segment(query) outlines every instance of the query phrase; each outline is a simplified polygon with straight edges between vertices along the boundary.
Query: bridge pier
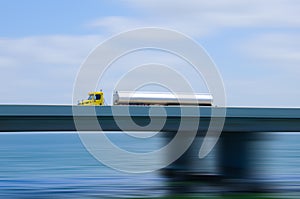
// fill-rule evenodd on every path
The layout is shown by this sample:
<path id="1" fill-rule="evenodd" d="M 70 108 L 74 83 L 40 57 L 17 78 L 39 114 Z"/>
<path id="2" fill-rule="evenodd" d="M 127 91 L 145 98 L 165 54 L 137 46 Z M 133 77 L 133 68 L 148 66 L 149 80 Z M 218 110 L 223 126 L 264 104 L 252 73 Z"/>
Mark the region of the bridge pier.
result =
<path id="1" fill-rule="evenodd" d="M 261 133 L 250 133 L 228 132 L 223 132 L 218 142 L 217 165 L 218 171 L 222 176 L 222 185 L 233 191 L 235 191 L 266 192 L 268 185 L 258 180 L 259 176 L 258 170 L 259 164 L 259 159 L 262 154 L 257 152 L 262 150 L 261 146 L 260 141 L 264 139 L 264 135 Z"/>
<path id="2" fill-rule="evenodd" d="M 196 187 L 201 191 L 201 185 L 207 185 L 210 187 L 222 187 L 229 191 L 248 191 L 253 192 L 266 190 L 266 185 L 257 180 L 258 175 L 257 167 L 259 154 L 257 152 L 260 146 L 259 141 L 263 139 L 262 134 L 253 133 L 223 132 L 215 147 L 208 156 L 202 159 L 198 157 L 199 150 L 202 144 L 204 135 L 198 135 L 193 142 L 189 149 L 178 159 L 167 168 L 163 169 L 163 173 L 166 177 L 171 193 L 185 193 Z M 167 141 L 172 140 L 171 135 L 165 139 Z M 171 155 L 172 150 L 170 152 Z"/>
<path id="3" fill-rule="evenodd" d="M 199 151 L 203 141 L 205 135 L 200 135 L 194 138 L 193 142 L 189 148 L 185 151 L 183 155 L 171 164 L 166 168 L 162 169 L 162 173 L 166 178 L 168 187 L 171 194 L 181 194 L 195 192 L 200 191 L 207 191 L 205 190 L 199 190 L 199 182 L 201 183 L 213 185 L 219 185 L 221 180 L 220 176 L 216 172 L 215 155 L 215 149 L 212 155 L 211 154 L 206 157 L 202 159 L 199 158 Z M 165 138 L 165 142 L 168 143 L 174 136 L 169 134 Z M 169 153 L 172 157 L 172 154 L 176 149 L 170 149 Z M 192 139 L 188 136 L 187 136 L 181 139 Z"/>
<path id="4" fill-rule="evenodd" d="M 252 138 L 248 135 L 241 133 L 223 133 L 220 139 L 218 144 L 219 146 L 218 151 L 217 164 L 219 171 L 222 175 L 224 179 L 247 179 L 251 176 L 250 156 L 252 155 L 249 146 Z"/>

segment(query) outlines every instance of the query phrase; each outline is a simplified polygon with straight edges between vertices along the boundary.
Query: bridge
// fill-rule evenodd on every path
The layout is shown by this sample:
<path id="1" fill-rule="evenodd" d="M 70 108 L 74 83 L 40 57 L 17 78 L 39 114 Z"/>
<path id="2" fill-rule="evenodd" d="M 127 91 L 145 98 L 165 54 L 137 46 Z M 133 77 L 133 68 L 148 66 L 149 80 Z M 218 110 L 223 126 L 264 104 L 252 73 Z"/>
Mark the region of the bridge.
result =
<path id="1" fill-rule="evenodd" d="M 187 107 L 165 106 L 156 106 L 152 107 L 148 106 L 102 106 L 94 107 L 54 105 L 0 105 L 0 132 L 15 132 L 38 131 L 77 131 L 74 122 L 73 109 L 76 112 L 75 117 L 84 124 L 81 130 L 92 131 L 99 130 L 90 125 L 90 119 L 96 116 L 100 124 L 103 131 L 121 131 L 116 122 L 126 123 L 129 125 L 123 126 L 122 130 L 135 131 L 139 131 L 134 124 L 126 121 L 134 121 L 142 126 L 146 126 L 150 121 L 154 121 L 154 124 L 144 128 L 144 130 L 153 131 L 157 131 L 176 132 L 181 119 L 192 122 L 196 120 L 199 114 L 195 114 L 195 109 L 199 109 L 200 117 L 200 124 L 197 129 L 199 132 L 206 131 L 212 118 L 225 117 L 221 114 L 216 114 L 212 115 L 212 110 L 216 113 L 224 111 L 222 107 Z M 300 108 L 258 108 L 236 107 L 227 107 L 223 132 L 237 132 L 241 133 L 250 132 L 300 132 Z M 159 121 L 163 119 L 167 120 L 163 127 L 155 125 L 155 121 Z M 164 114 L 161 109 L 165 110 Z M 182 129 L 187 131 L 190 129 Z"/>
<path id="2" fill-rule="evenodd" d="M 136 124 L 146 127 L 142 130 L 152 131 L 177 132 L 181 119 L 192 122 L 198 121 L 197 129 L 190 129 L 186 127 L 183 131 L 197 130 L 199 136 L 206 135 L 200 132 L 206 132 L 212 119 L 224 117 L 224 115 L 217 113 L 224 113 L 225 108 L 219 107 L 187 107 L 165 106 L 103 106 L 95 107 L 52 105 L 0 105 L 0 132 L 65 131 L 76 131 L 76 127 L 74 119 L 80 122 L 81 125 L 80 130 L 87 131 L 95 131 L 100 130 L 90 121 L 95 120 L 100 123 L 102 131 L 140 131 Z M 219 156 L 217 158 L 219 172 L 223 178 L 230 179 L 250 179 L 249 174 L 255 172 L 249 163 L 250 157 L 256 154 L 249 150 L 249 145 L 253 138 L 260 139 L 261 132 L 300 132 L 300 108 L 260 108 L 238 107 L 227 107 L 224 121 L 224 125 L 220 139 L 218 143 Z M 173 163 L 173 168 L 189 168 L 190 164 L 188 159 L 189 153 L 189 149 L 181 158 Z M 165 121 L 164 126 L 157 125 L 161 120 Z M 119 129 L 118 122 L 126 125 Z M 176 169 L 174 173 L 178 175 L 180 169 Z M 200 115 L 195 113 L 196 109 Z M 147 125 L 151 122 L 154 125 Z M 129 122 L 133 120 L 136 123 Z M 74 117 L 74 109 L 76 113 Z"/>

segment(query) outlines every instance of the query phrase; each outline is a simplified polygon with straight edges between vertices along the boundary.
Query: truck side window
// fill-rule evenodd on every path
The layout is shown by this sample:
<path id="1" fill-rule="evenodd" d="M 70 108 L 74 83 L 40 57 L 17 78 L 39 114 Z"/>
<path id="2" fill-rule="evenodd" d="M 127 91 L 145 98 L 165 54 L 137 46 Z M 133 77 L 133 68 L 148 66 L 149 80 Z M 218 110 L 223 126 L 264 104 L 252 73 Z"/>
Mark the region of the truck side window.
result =
<path id="1" fill-rule="evenodd" d="M 96 95 L 96 100 L 100 100 L 101 99 L 101 95 L 99 94 Z"/>

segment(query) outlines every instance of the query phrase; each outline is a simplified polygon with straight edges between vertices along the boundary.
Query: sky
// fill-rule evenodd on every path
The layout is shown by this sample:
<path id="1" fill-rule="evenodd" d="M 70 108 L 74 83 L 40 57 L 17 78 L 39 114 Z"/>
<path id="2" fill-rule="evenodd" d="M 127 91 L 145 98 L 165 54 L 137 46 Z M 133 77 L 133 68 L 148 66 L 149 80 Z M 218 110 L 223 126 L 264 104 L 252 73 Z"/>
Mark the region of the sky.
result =
<path id="1" fill-rule="evenodd" d="M 300 11 L 300 0 L 254 0 L 250 1 L 232 0 L 188 0 L 184 1 L 132 0 L 109 1 L 91 0 L 84 1 L 74 0 L 56 0 L 48 1 L 28 0 L 24 1 L 14 0 L 1 0 L 0 6 L 0 104 L 71 104 L 74 83 L 83 62 L 96 46 L 115 35 L 132 29 L 148 27 L 155 27 L 171 29 L 186 35 L 194 40 L 205 49 L 216 65 L 222 77 L 226 93 L 228 106 L 290 107 L 300 107 Z M 108 71 L 104 83 L 100 82 L 97 88 L 103 88 L 109 104 L 113 90 L 111 85 L 129 70 L 128 66 L 150 63 L 154 60 L 181 70 L 184 74 L 199 91 L 205 90 L 199 80 L 182 60 L 163 52 L 138 52 L 133 55 L 129 55 L 114 63 L 114 70 Z M 153 71 L 154 76 L 161 71 Z M 172 77 L 167 77 L 172 81 Z"/>

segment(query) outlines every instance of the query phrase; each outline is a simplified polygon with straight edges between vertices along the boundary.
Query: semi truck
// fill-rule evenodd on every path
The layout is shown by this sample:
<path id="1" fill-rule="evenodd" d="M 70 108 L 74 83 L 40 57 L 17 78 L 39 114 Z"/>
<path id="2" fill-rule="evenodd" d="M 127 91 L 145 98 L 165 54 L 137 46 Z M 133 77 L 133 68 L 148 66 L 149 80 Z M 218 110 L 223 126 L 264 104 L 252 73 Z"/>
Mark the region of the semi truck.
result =
<path id="1" fill-rule="evenodd" d="M 154 105 L 160 105 L 169 106 L 173 105 L 178 106 L 178 105 L 187 106 L 213 106 L 213 98 L 211 94 L 207 93 L 181 93 L 159 92 L 155 92 L 133 91 L 116 91 L 113 96 L 113 105 L 143 105 L 147 106 Z M 100 92 L 90 92 L 88 99 L 80 101 L 77 105 L 90 106 L 100 106 L 104 105 L 104 94 L 101 90 Z"/>
<path id="2" fill-rule="evenodd" d="M 88 98 L 85 100 L 81 100 L 83 101 L 78 102 L 78 105 L 85 106 L 100 106 L 104 105 L 104 93 L 101 91 L 97 91 L 99 92 L 89 92 L 88 94 Z"/>

